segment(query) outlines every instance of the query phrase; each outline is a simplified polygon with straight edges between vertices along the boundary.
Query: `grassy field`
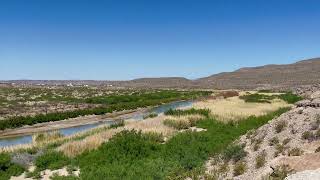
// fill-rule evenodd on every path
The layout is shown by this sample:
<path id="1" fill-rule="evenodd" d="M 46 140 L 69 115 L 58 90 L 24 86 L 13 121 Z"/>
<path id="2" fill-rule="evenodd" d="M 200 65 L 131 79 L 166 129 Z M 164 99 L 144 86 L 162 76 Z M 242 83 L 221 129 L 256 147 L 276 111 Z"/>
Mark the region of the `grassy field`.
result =
<path id="1" fill-rule="evenodd" d="M 218 119 L 224 121 L 231 121 L 248 118 L 250 116 L 259 116 L 267 114 L 271 112 L 275 111 L 280 108 L 291 107 L 293 102 L 294 103 L 302 98 L 291 93 L 259 93 L 255 92 L 247 93 L 242 93 L 242 95 L 223 99 L 210 100 L 197 102 L 192 106 L 196 109 L 207 109 L 211 110 L 211 115 L 215 116 Z"/>

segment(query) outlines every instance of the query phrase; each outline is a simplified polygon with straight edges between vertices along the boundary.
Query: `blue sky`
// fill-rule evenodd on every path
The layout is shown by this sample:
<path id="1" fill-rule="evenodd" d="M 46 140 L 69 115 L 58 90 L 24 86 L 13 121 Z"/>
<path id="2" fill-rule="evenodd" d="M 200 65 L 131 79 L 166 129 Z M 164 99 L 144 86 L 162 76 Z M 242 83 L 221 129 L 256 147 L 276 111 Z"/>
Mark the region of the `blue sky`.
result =
<path id="1" fill-rule="evenodd" d="M 268 64 L 278 64 L 291 63 L 299 60 L 320 56 L 320 1 L 316 0 L 107 0 L 103 1 L 91 0 L 2 0 L 0 4 L 0 79 L 78 79 L 117 80 L 132 79 L 142 77 L 182 76 L 193 79 L 225 71 L 232 71 L 242 67 L 254 66 Z"/>

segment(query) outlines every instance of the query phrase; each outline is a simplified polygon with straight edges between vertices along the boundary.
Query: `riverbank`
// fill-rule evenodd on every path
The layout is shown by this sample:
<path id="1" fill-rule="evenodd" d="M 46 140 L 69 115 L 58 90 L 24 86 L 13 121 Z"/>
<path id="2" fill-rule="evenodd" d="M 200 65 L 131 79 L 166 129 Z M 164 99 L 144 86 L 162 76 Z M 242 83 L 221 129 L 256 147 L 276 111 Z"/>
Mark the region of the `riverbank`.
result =
<path id="1" fill-rule="evenodd" d="M 57 121 L 41 123 L 30 126 L 26 126 L 19 128 L 12 129 L 8 129 L 1 131 L 0 132 L 0 140 L 6 138 L 12 138 L 20 136 L 29 135 L 36 133 L 38 133 L 50 131 L 67 128 L 75 127 L 83 125 L 87 125 L 108 121 L 109 118 L 113 118 L 113 120 L 118 120 L 126 117 L 127 116 L 137 113 L 137 114 L 147 110 L 147 108 L 142 108 L 144 109 L 132 110 L 127 110 L 119 112 L 110 113 L 103 115 L 92 115 L 84 116 Z"/>

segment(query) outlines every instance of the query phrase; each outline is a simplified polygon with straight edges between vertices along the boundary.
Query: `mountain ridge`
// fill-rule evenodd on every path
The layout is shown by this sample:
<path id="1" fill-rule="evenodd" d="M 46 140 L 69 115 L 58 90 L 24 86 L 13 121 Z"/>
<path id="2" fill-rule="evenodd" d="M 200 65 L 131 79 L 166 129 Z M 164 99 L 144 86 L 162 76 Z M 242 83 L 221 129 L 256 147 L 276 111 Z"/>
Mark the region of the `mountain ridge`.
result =
<path id="1" fill-rule="evenodd" d="M 66 85 L 70 84 L 77 85 L 113 86 L 116 87 L 139 88 L 204 88 L 227 89 L 251 89 L 267 87 L 287 87 L 303 85 L 320 84 L 320 58 L 313 58 L 311 59 L 302 60 L 291 64 L 270 64 L 262 66 L 252 67 L 244 67 L 231 72 L 223 72 L 206 77 L 192 80 L 182 77 L 153 77 L 139 78 L 131 80 L 116 81 L 102 80 L 20 80 L 0 81 L 0 83 L 11 83 L 29 85 Z"/>

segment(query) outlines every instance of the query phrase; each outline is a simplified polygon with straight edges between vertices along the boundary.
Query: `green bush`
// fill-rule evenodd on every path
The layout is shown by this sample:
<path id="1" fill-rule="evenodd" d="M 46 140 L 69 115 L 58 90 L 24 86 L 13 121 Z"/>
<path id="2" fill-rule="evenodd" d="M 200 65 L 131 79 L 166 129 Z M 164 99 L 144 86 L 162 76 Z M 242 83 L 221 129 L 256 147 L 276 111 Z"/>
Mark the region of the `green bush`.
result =
<path id="1" fill-rule="evenodd" d="M 229 146 L 228 146 L 224 152 L 223 155 L 224 160 L 228 161 L 233 160 L 235 162 L 237 162 L 241 160 L 245 157 L 247 156 L 247 152 L 244 150 L 244 146 L 243 145 L 233 144 Z"/>
<path id="2" fill-rule="evenodd" d="M 15 164 L 11 162 L 11 158 L 9 154 L 5 153 L 0 153 L 0 179 L 7 179 L 9 180 L 11 176 L 17 176 L 21 174 L 25 171 L 25 169 L 19 165 Z"/>
<path id="3" fill-rule="evenodd" d="M 286 92 L 286 93 L 278 95 L 266 95 L 257 93 L 253 94 L 251 94 L 240 96 L 240 99 L 242 99 L 246 102 L 257 103 L 271 103 L 271 100 L 276 99 L 276 98 L 281 99 L 285 101 L 290 104 L 293 104 L 303 99 L 303 98 L 299 96 L 294 94 L 291 92 Z"/>
<path id="4" fill-rule="evenodd" d="M 52 151 L 50 151 L 38 157 L 35 162 L 35 166 L 37 167 L 37 170 L 43 170 L 47 169 L 54 170 L 61 168 L 69 164 L 71 160 L 60 152 Z"/>

